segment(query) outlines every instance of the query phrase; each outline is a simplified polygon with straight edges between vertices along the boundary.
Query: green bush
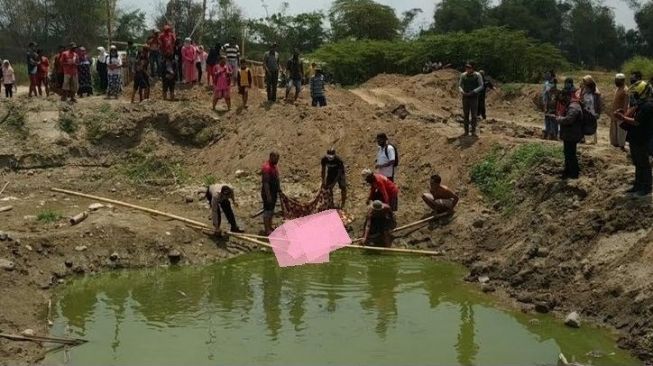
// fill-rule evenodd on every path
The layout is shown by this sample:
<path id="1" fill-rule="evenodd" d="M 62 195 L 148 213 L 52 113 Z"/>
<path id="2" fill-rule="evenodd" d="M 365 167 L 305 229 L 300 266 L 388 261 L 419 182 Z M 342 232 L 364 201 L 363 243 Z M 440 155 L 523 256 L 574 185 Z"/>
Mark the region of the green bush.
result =
<path id="1" fill-rule="evenodd" d="M 562 159 L 562 149 L 552 146 L 534 143 L 529 143 L 518 147 L 508 152 L 498 147 L 494 148 L 483 160 L 472 167 L 471 174 L 471 179 L 479 188 L 483 194 L 493 202 L 499 204 L 506 212 L 510 212 L 515 202 L 514 182 L 527 173 L 535 166 L 539 164 L 544 160 L 549 158 Z"/>
<path id="2" fill-rule="evenodd" d="M 148 184 L 165 185 L 169 183 L 180 184 L 184 182 L 188 179 L 188 175 L 179 162 L 171 161 L 153 156 L 137 153 L 133 153 L 124 166 L 122 170 L 127 177 L 133 181 L 140 184 Z"/>
<path id="3" fill-rule="evenodd" d="M 50 223 L 58 221 L 64 217 L 57 212 L 52 210 L 44 210 L 37 215 L 37 219 L 39 222 L 46 223 Z"/>
<path id="4" fill-rule="evenodd" d="M 569 65 L 560 50 L 549 44 L 539 42 L 526 36 L 524 32 L 510 30 L 500 27 L 487 27 L 467 33 L 461 32 L 424 36 L 412 41 L 343 41 L 324 45 L 310 56 L 325 64 L 328 72 L 332 73 L 336 81 L 348 85 L 360 83 L 380 73 L 418 74 L 426 61 L 437 61 L 459 65 L 468 60 L 473 60 L 492 77 L 507 82 L 528 82 L 538 80 L 543 71 L 551 69 L 567 69 Z"/>
<path id="5" fill-rule="evenodd" d="M 217 179 L 215 176 L 211 175 L 205 175 L 203 178 L 203 182 L 206 187 L 210 186 L 216 183 L 217 183 Z"/>
<path id="6" fill-rule="evenodd" d="M 72 134 L 76 132 L 78 128 L 78 125 L 75 116 L 71 113 L 64 113 L 60 116 L 58 125 L 61 130 L 69 134 Z"/>
<path id="7" fill-rule="evenodd" d="M 628 75 L 634 71 L 639 71 L 643 73 L 644 80 L 649 80 L 653 75 L 653 59 L 640 56 L 635 57 L 630 59 L 625 62 L 622 67 L 623 72 Z"/>

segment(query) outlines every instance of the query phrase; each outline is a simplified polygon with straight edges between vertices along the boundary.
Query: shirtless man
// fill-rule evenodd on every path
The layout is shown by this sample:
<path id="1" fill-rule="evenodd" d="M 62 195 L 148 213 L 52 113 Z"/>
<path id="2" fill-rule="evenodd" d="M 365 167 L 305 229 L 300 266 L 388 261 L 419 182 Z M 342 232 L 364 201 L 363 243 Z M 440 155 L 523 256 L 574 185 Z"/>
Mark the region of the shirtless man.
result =
<path id="1" fill-rule="evenodd" d="M 433 174 L 430 179 L 430 192 L 422 195 L 424 201 L 436 214 L 445 213 L 453 214 L 455 206 L 456 206 L 460 198 L 451 189 L 441 184 L 442 178 L 437 174 Z"/>

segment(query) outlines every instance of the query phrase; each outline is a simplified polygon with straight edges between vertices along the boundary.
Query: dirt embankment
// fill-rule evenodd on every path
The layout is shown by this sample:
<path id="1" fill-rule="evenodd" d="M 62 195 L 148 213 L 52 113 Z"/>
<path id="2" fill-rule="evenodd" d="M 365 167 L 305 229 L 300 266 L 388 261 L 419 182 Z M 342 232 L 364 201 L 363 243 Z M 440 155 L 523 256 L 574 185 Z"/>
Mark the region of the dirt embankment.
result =
<path id="1" fill-rule="evenodd" d="M 181 90 L 181 102 L 167 103 L 156 100 L 133 106 L 122 100 L 108 102 L 100 98 L 83 99 L 71 108 L 51 100 L 20 101 L 0 104 L 0 120 L 10 109 L 14 111 L 0 126 L 0 168 L 4 169 L 0 182 L 11 182 L 0 198 L 0 206 L 12 205 L 14 210 L 1 213 L 1 229 L 13 239 L 0 242 L 0 257 L 14 264 L 11 270 L 0 270 L 0 285 L 9 296 L 1 296 L 0 330 L 16 333 L 28 328 L 45 333 L 47 306 L 51 288 L 75 274 L 86 275 L 113 268 L 161 265 L 180 254 L 182 264 L 197 264 L 216 260 L 249 250 L 236 242 L 217 242 L 183 225 L 118 207 L 102 207 L 79 225 L 69 226 L 64 218 L 85 210 L 92 201 L 52 193 L 47 189 L 56 186 L 119 199 L 205 221 L 209 211 L 195 191 L 205 183 L 216 181 L 232 183 L 236 188 L 237 216 L 248 233 L 260 230 L 259 220 L 248 217 L 260 209 L 258 169 L 270 150 L 280 151 L 282 182 L 287 195 L 311 198 L 319 187 L 320 157 L 331 146 L 345 159 L 349 173 L 350 193 L 346 211 L 356 219 L 352 236 L 359 236 L 367 191 L 358 173 L 375 162 L 375 133 L 386 131 L 401 154 L 398 180 L 401 190 L 399 222 L 409 222 L 428 214 L 420 199 L 432 172 L 440 172 L 446 183 L 462 195 L 456 218 L 398 237 L 394 245 L 437 249 L 470 267 L 470 281 L 487 274 L 491 287 L 512 297 L 526 311 L 580 311 L 582 315 L 620 330 L 622 344 L 644 359 L 653 358 L 653 290 L 651 282 L 653 249 L 650 230 L 650 202 L 628 200 L 621 192 L 633 174 L 625 155 L 606 146 L 607 130 L 601 129 L 598 146 L 582 146 L 583 178 L 575 182 L 559 181 L 560 161 L 546 160 L 512 182 L 516 202 L 510 214 L 485 198 L 470 180 L 470 169 L 498 145 L 505 150 L 530 142 L 556 144 L 539 140 L 540 114 L 532 108 L 531 85 L 521 94 L 500 90 L 489 93 L 489 120 L 481 123 L 481 139 L 461 138 L 459 102 L 456 93 L 457 73 L 446 71 L 412 77 L 382 75 L 354 90 L 328 89 L 328 108 L 312 109 L 305 97 L 297 103 L 268 105 L 263 94 L 252 92 L 249 109 L 236 108 L 228 112 L 212 112 L 206 89 Z M 34 344 L 0 341 L 0 363 L 37 359 L 42 350 Z M 408 113 L 401 120 L 391 112 L 402 103 Z"/>

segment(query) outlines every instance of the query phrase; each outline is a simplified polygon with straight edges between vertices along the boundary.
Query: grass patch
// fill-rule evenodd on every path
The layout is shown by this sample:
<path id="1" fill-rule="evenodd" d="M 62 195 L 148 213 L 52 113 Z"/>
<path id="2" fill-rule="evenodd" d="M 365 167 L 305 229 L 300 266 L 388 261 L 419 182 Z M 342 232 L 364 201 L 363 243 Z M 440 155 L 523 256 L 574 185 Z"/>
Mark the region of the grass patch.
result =
<path id="1" fill-rule="evenodd" d="M 37 219 L 39 222 L 46 223 L 51 223 L 56 222 L 63 218 L 63 216 L 58 213 L 58 212 L 50 210 L 46 210 L 41 212 L 37 215 Z"/>
<path id="2" fill-rule="evenodd" d="M 514 99 L 518 97 L 523 95 L 522 91 L 524 87 L 524 84 L 509 83 L 501 86 L 501 89 L 504 95 L 504 99 L 509 100 Z"/>
<path id="3" fill-rule="evenodd" d="M 127 163 L 123 166 L 122 171 L 129 179 L 136 183 L 143 184 L 168 185 L 169 184 L 181 184 L 187 181 L 189 176 L 183 168 L 181 163 L 174 161 L 170 161 L 152 156 L 139 153 L 134 153 L 127 161 Z"/>
<path id="4" fill-rule="evenodd" d="M 87 139 L 94 143 L 98 143 L 109 131 L 109 126 L 113 125 L 119 117 L 119 113 L 112 109 L 111 105 L 107 103 L 103 103 L 90 115 L 85 118 L 85 126 Z"/>
<path id="5" fill-rule="evenodd" d="M 69 134 L 73 134 L 77 131 L 79 127 L 75 117 L 72 113 L 64 113 L 60 116 L 58 125 L 61 130 Z"/>
<path id="6" fill-rule="evenodd" d="M 217 179 L 215 176 L 211 175 L 205 175 L 202 179 L 205 186 L 210 186 L 216 183 L 217 183 Z"/>
<path id="7" fill-rule="evenodd" d="M 471 179 L 479 188 L 486 197 L 497 204 L 506 211 L 510 211 L 515 203 L 515 196 L 514 183 L 521 177 L 534 167 L 538 165 L 543 161 L 550 158 L 557 159 L 562 159 L 562 149 L 556 147 L 534 143 L 529 143 L 518 147 L 510 151 L 506 151 L 499 147 L 495 147 L 483 160 L 472 167 L 471 174 Z"/>

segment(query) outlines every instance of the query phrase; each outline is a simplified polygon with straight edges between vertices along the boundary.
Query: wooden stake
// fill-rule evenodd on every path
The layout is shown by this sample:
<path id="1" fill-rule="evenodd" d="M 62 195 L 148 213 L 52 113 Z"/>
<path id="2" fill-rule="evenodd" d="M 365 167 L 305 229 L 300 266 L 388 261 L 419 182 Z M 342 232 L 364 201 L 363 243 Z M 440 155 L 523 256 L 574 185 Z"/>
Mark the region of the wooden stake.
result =
<path id="1" fill-rule="evenodd" d="M 80 223 L 86 219 L 87 217 L 88 219 L 88 213 L 87 211 L 83 211 L 83 212 L 76 215 L 72 217 L 70 217 L 69 221 L 71 225 L 75 225 Z"/>
<path id="2" fill-rule="evenodd" d="M 0 196 L 2 195 L 6 188 L 9 184 L 9 182 L 6 182 L 2 189 L 0 191 Z"/>

